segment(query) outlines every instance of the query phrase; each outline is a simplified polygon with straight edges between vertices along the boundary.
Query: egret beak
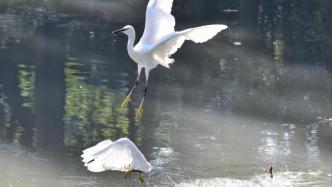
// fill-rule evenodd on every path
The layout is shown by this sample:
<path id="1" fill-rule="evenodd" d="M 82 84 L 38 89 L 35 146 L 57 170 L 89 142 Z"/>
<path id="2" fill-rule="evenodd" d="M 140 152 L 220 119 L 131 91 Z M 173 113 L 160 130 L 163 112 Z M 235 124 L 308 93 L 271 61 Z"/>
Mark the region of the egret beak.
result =
<path id="1" fill-rule="evenodd" d="M 115 34 L 128 30 L 123 28 L 112 32 L 112 34 Z"/>

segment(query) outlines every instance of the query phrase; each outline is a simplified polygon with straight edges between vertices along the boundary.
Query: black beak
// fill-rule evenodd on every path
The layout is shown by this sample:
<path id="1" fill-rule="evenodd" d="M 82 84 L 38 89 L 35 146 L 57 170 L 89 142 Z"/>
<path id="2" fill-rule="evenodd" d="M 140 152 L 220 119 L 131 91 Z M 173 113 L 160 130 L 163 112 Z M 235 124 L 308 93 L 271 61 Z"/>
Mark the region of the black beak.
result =
<path id="1" fill-rule="evenodd" d="M 125 31 L 127 29 L 118 29 L 120 30 L 113 31 L 112 34 L 117 34 L 117 33 Z"/>

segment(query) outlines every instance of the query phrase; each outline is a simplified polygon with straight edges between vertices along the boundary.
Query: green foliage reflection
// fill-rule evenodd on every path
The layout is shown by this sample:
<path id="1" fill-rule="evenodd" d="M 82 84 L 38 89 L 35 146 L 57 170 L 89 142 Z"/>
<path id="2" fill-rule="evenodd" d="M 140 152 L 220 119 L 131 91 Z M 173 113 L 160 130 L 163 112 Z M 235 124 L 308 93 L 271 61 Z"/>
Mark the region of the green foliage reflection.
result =
<path id="1" fill-rule="evenodd" d="M 128 135 L 129 120 L 127 116 L 119 111 L 119 108 L 116 103 L 115 94 L 108 88 L 106 86 L 87 83 L 87 79 L 82 75 L 78 69 L 83 66 L 77 59 L 69 59 L 66 64 L 65 73 L 66 90 L 65 113 L 64 121 L 66 130 L 65 135 L 65 144 L 68 146 L 73 146 L 78 144 L 85 145 L 92 141 L 107 138 L 113 139 L 119 136 L 124 136 Z"/>
<path id="2" fill-rule="evenodd" d="M 23 100 L 22 106 L 30 108 L 33 112 L 34 104 L 34 97 L 35 77 L 35 70 L 34 66 L 29 67 L 24 64 L 19 64 L 19 84 L 18 86 L 20 90 L 20 95 L 22 96 Z"/>

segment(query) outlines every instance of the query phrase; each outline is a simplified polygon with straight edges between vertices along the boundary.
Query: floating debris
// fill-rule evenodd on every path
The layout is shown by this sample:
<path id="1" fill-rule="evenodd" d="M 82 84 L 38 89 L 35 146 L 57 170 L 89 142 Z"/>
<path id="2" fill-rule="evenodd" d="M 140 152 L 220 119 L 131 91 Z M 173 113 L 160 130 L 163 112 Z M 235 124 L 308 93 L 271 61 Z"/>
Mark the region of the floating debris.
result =
<path id="1" fill-rule="evenodd" d="M 268 173 L 270 174 L 270 178 L 273 178 L 273 167 L 271 165 L 268 169 Z"/>
<path id="2" fill-rule="evenodd" d="M 240 11 L 237 9 L 223 9 L 222 12 L 227 13 L 237 13 Z"/>
<path id="3" fill-rule="evenodd" d="M 232 45 L 237 46 L 242 46 L 242 42 L 238 41 L 232 43 L 234 44 Z"/>

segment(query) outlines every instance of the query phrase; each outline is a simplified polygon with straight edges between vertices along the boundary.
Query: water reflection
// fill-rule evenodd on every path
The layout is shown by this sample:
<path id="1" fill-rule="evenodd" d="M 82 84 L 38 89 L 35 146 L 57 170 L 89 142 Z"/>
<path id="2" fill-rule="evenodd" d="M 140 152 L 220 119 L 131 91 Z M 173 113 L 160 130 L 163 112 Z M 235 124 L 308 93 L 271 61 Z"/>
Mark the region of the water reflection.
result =
<path id="1" fill-rule="evenodd" d="M 319 139 L 318 134 L 318 127 L 320 127 L 316 124 L 311 124 L 306 126 L 307 130 L 305 131 L 306 137 L 306 141 L 305 145 L 307 153 L 308 160 L 312 162 L 313 161 L 317 161 L 319 157 L 320 151 L 318 144 Z"/>
<path id="2" fill-rule="evenodd" d="M 261 134 L 263 136 L 261 139 L 261 144 L 262 144 L 258 149 L 259 153 L 265 161 L 266 162 L 272 164 L 276 164 L 277 161 L 280 162 L 279 160 L 287 160 L 291 154 L 292 152 L 291 145 L 292 136 L 289 132 L 285 131 L 281 131 L 279 135 L 278 133 L 271 131 L 262 131 Z"/>
<path id="3" fill-rule="evenodd" d="M 176 158 L 174 158 L 176 154 L 172 148 L 166 147 L 154 147 L 152 157 L 155 158 L 151 161 L 150 161 L 153 166 L 157 169 L 159 170 L 163 170 L 166 164 L 175 159 Z"/>
<path id="4" fill-rule="evenodd" d="M 177 187 L 213 187 L 222 186 L 235 187 L 242 186 L 240 187 L 255 186 L 286 186 L 284 187 L 293 186 L 308 186 L 306 185 L 315 186 L 325 186 L 318 180 L 316 180 L 316 177 L 321 175 L 320 171 L 315 171 L 307 173 L 301 172 L 291 172 L 287 171 L 287 172 L 278 173 L 278 176 L 273 179 L 267 179 L 265 175 L 259 175 L 253 178 L 248 179 L 244 179 L 220 178 L 202 179 L 192 180 L 188 180 L 185 182 L 174 185 Z"/>
<path id="5" fill-rule="evenodd" d="M 20 64 L 18 65 L 19 69 L 19 83 L 18 88 L 19 86 L 21 96 L 23 99 L 22 107 L 26 107 L 33 111 L 34 105 L 33 107 L 34 101 L 34 93 L 35 87 L 34 89 L 35 83 L 35 66 L 27 66 L 24 64 Z"/>
<path id="6" fill-rule="evenodd" d="M 23 20 L 19 17 L 15 15 L 9 14 L 1 14 L 0 19 L 0 26 L 1 24 L 0 31 L 0 37 L 1 39 L 0 48 L 4 49 L 8 47 L 6 46 L 11 43 L 17 44 L 21 42 L 21 40 L 27 39 L 28 38 L 32 36 L 34 31 L 34 28 L 30 26 Z"/>
<path id="7" fill-rule="evenodd" d="M 27 182 L 34 186 L 49 184 L 56 186 L 72 186 L 76 185 L 93 186 L 136 186 L 136 181 L 123 181 L 119 173 L 93 174 L 86 172 L 79 159 L 80 150 L 106 138 L 115 139 L 126 135 L 136 143 L 156 168 L 147 181 L 152 185 L 215 186 L 234 183 L 240 185 L 266 185 L 271 183 L 264 176 L 266 165 L 274 165 L 278 170 L 273 185 L 298 185 L 310 186 L 314 184 L 328 185 L 331 180 L 327 175 L 332 173 L 326 163 L 330 163 L 331 113 L 331 40 L 328 22 L 331 12 L 331 3 L 327 1 L 286 2 L 276 1 L 263 2 L 256 0 L 250 2 L 243 0 L 204 1 L 192 0 L 175 1 L 174 12 L 179 22 L 179 29 L 201 23 L 224 23 L 231 26 L 229 30 L 204 45 L 194 45 L 187 43 L 175 57 L 176 61 L 170 70 L 159 68 L 151 72 L 151 91 L 145 104 L 145 112 L 142 121 L 135 121 L 134 112 L 141 96 L 138 91 L 126 111 L 120 112 L 119 103 L 134 82 L 136 66 L 129 60 L 125 50 L 125 39 L 113 37 L 110 31 L 129 23 L 134 25 L 140 33 L 143 29 L 145 1 L 94 1 L 90 0 L 50 1 L 0 1 L 0 58 L 0 145 L 1 168 L 11 168 L 0 172 L 0 185 L 24 186 Z M 22 162 L 32 163 L 19 168 Z M 11 159 L 9 155 L 20 155 Z M 128 8 L 136 11 L 123 11 Z"/>
<path id="8" fill-rule="evenodd" d="M 66 64 L 65 72 L 66 90 L 66 95 L 65 114 L 64 118 L 66 130 L 65 143 L 68 146 L 86 146 L 93 141 L 98 141 L 106 137 L 113 139 L 115 139 L 119 137 L 128 136 L 128 130 L 130 122 L 128 116 L 124 113 L 120 112 L 120 108 L 118 104 L 118 100 L 112 90 L 108 88 L 104 85 L 92 84 L 89 82 L 96 80 L 98 75 L 96 72 L 98 68 L 92 67 L 86 72 L 83 70 L 88 68 L 83 64 L 79 62 L 79 59 L 69 59 Z"/>

